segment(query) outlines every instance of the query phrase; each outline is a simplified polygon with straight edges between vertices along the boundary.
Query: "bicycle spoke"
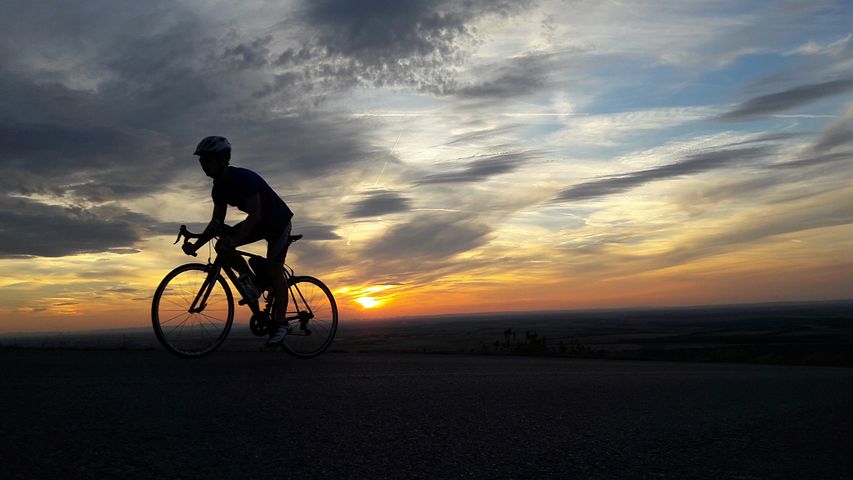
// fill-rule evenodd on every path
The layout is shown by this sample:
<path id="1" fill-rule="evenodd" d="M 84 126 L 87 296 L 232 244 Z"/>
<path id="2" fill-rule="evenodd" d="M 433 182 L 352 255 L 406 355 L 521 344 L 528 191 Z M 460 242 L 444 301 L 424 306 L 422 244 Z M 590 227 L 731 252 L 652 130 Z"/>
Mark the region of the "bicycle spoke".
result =
<path id="1" fill-rule="evenodd" d="M 160 324 L 163 325 L 170 322 L 183 315 L 188 315 L 189 313 L 185 310 L 164 321 L 160 321 Z"/>
<path id="2" fill-rule="evenodd" d="M 176 330 L 174 329 L 176 329 L 183 326 L 187 321 L 190 318 L 189 313 L 187 317 L 181 322 L 174 326 L 173 327 L 169 332 L 169 334 L 170 334 Z"/>
<path id="3" fill-rule="evenodd" d="M 165 299 L 168 303 L 172 304 L 177 307 L 180 307 L 186 310 L 187 310 L 191 302 L 187 302 L 186 304 L 182 304 L 175 301 L 172 297 L 165 298 Z"/>
<path id="4" fill-rule="evenodd" d="M 199 315 L 202 317 L 209 323 L 214 327 L 220 330 L 221 332 L 221 329 L 219 329 L 219 325 L 212 320 L 220 320 L 213 317 L 211 317 L 202 313 Z"/>
<path id="5" fill-rule="evenodd" d="M 203 330 L 205 334 L 209 336 L 209 335 L 206 328 L 205 328 L 203 323 L 202 322 L 198 322 L 200 323 L 195 324 L 202 329 L 200 330 Z"/>

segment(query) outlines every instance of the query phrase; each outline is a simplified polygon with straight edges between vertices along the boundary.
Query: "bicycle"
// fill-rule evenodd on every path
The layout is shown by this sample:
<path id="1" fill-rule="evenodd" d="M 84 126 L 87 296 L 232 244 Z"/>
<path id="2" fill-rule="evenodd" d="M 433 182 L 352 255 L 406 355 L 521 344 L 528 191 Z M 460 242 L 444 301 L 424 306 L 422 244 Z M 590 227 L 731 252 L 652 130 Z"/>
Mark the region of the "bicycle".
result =
<path id="1" fill-rule="evenodd" d="M 207 264 L 190 263 L 176 267 L 164 277 L 155 292 L 152 302 L 152 323 L 156 337 L 166 350 L 181 357 L 201 357 L 214 351 L 224 342 L 232 326 L 234 315 L 234 299 L 226 277 L 240 294 L 239 305 L 248 305 L 252 312 L 250 331 L 257 336 L 267 335 L 279 326 L 270 319 L 276 300 L 270 279 L 265 276 L 265 257 L 234 249 L 245 264 L 250 285 L 242 287 L 236 270 L 226 262 L 219 251 L 223 248 L 218 240 L 214 249 L 217 253 L 214 262 L 209 257 Z M 296 276 L 291 266 L 285 265 L 284 271 L 289 299 L 284 321 L 296 321 L 281 347 L 288 353 L 298 358 L 309 358 L 321 354 L 331 343 L 337 330 L 338 314 L 334 298 L 329 288 L 318 279 L 308 276 Z M 202 235 L 189 232 L 185 225 L 181 225 L 175 245 L 184 237 L 183 245 Z M 288 245 L 302 238 L 302 235 L 290 235 Z M 265 307 L 260 306 L 260 298 L 265 299 Z M 257 291 L 251 291 L 253 284 Z"/>

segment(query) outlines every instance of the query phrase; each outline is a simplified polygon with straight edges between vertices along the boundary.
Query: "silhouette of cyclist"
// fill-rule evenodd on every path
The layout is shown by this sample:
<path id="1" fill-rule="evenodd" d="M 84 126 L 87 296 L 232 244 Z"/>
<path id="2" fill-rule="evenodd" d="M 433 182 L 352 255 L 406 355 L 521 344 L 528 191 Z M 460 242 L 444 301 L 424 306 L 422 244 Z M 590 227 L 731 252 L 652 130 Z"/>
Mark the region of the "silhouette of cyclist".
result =
<path id="1" fill-rule="evenodd" d="M 199 143 L 194 153 L 198 158 L 204 173 L 213 179 L 212 196 L 214 206 L 211 220 L 196 242 L 185 244 L 185 253 L 192 254 L 218 233 L 220 237 L 220 255 L 225 255 L 228 263 L 240 273 L 245 273 L 248 268 L 242 257 L 233 251 L 236 247 L 264 239 L 268 243 L 266 258 L 267 274 L 272 280 L 273 292 L 277 300 L 274 304 L 272 319 L 278 326 L 267 342 L 267 346 L 279 346 L 291 329 L 284 320 L 287 301 L 286 288 L 283 267 L 289 243 L 293 213 L 286 204 L 258 174 L 248 169 L 230 166 L 231 144 L 224 136 L 208 136 Z M 226 211 L 229 204 L 248 214 L 244 220 L 231 227 L 224 226 Z"/>

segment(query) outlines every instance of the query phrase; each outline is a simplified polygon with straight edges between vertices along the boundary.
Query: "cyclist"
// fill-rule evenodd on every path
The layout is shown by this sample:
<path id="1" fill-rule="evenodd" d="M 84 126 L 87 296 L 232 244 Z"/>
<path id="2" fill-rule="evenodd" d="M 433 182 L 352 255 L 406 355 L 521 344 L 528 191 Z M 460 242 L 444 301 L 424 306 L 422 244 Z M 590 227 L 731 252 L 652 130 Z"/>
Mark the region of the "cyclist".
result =
<path id="1" fill-rule="evenodd" d="M 199 143 L 194 153 L 198 158 L 204 173 L 213 179 L 212 196 L 214 205 L 212 219 L 196 242 L 186 244 L 183 251 L 192 254 L 219 232 L 220 238 L 220 255 L 225 255 L 229 264 L 239 272 L 244 273 L 248 268 L 241 256 L 233 251 L 236 247 L 264 239 L 268 242 L 266 259 L 267 273 L 272 280 L 273 292 L 277 300 L 274 305 L 272 321 L 279 326 L 270 335 L 266 346 L 279 346 L 290 331 L 285 318 L 287 298 L 283 266 L 287 251 L 293 213 L 286 204 L 258 174 L 248 169 L 230 166 L 231 144 L 224 136 L 208 136 Z M 244 220 L 222 232 L 217 231 L 223 226 L 228 205 L 233 206 L 248 214 Z"/>

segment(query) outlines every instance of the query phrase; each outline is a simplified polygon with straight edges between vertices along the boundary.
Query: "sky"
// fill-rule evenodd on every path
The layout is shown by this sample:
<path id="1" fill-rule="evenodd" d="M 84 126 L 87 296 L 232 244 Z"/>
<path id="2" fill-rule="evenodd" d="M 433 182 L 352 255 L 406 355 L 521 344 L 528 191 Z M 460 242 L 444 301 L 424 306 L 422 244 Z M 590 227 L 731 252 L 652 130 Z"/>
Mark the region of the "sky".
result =
<path id="1" fill-rule="evenodd" d="M 348 0 L 258 1 L 42 2 L 5 0 L 0 21 L 0 275 L 0 332 L 77 330 L 148 325 L 152 292 L 169 269 L 190 261 L 173 242 L 181 223 L 199 232 L 211 216 L 210 183 L 192 153 L 201 137 L 225 135 L 233 145 L 232 164 L 259 172 L 294 210 L 294 232 L 306 235 L 287 255 L 296 273 L 321 277 L 334 291 L 344 321 L 412 315 L 853 299 L 853 2 L 755 1 Z M 228 222 L 244 217 L 231 207 Z"/>

